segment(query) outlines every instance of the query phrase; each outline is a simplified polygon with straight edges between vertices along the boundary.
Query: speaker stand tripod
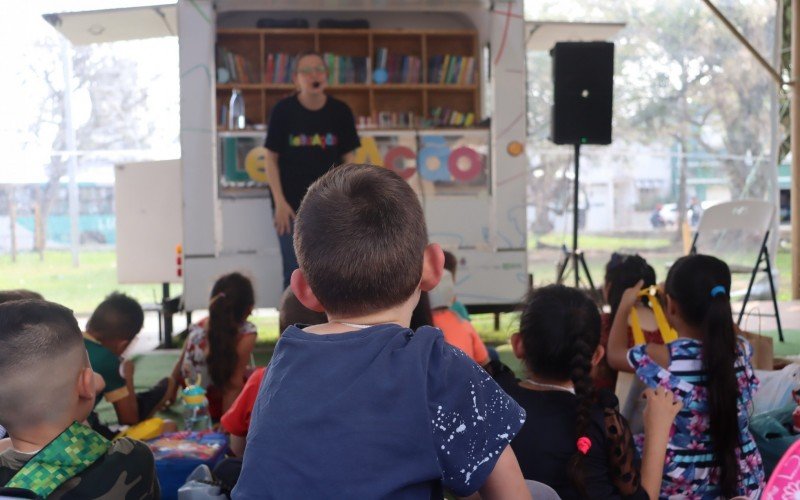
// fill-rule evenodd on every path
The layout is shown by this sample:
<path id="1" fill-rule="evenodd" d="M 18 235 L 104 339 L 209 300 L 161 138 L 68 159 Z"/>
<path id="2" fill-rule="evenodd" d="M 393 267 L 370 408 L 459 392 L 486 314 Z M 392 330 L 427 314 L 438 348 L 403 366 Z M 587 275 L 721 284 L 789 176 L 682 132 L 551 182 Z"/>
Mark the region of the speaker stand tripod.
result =
<path id="1" fill-rule="evenodd" d="M 578 247 L 578 237 L 579 215 L 578 203 L 579 193 L 579 170 L 580 142 L 574 145 L 574 174 L 573 207 L 573 226 L 572 251 L 567 251 L 566 246 L 562 246 L 564 254 L 563 259 L 559 264 L 558 269 L 557 283 L 562 285 L 568 273 L 568 269 L 571 265 L 576 289 L 580 287 L 580 276 L 581 270 L 584 274 L 589 286 L 589 290 L 594 293 L 595 287 L 583 253 Z"/>

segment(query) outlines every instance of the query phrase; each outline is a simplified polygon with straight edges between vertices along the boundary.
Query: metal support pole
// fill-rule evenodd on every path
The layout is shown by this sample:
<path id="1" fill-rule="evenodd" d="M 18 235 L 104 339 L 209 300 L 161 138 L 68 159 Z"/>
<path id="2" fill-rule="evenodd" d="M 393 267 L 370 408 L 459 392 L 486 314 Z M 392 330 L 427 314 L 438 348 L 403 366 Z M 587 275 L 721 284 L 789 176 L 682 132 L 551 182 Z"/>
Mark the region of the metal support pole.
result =
<path id="1" fill-rule="evenodd" d="M 64 83 L 63 111 L 65 142 L 66 149 L 70 151 L 68 161 L 68 207 L 70 223 L 70 245 L 73 267 L 79 267 L 79 236 L 79 196 L 77 182 L 77 160 L 73 152 L 76 150 L 76 136 L 72 119 L 71 93 L 72 87 L 72 55 L 69 40 L 61 39 L 62 55 L 62 64 Z"/>
<path id="2" fill-rule="evenodd" d="M 792 0 L 791 31 L 791 70 L 793 85 L 791 91 L 790 104 L 791 126 L 791 151 L 792 155 L 791 174 L 791 213 L 792 283 L 791 296 L 793 300 L 800 299 L 800 99 L 798 95 L 798 86 L 796 82 L 800 81 L 800 0 Z"/>
<path id="3" fill-rule="evenodd" d="M 164 343 L 163 347 L 168 348 L 172 348 L 173 322 L 173 311 L 170 307 L 169 301 L 170 289 L 170 284 L 167 282 L 162 284 L 162 310 L 164 325 Z"/>
<path id="4" fill-rule="evenodd" d="M 579 288 L 579 274 L 578 249 L 578 235 L 579 213 L 579 208 L 578 204 L 579 198 L 579 168 L 580 144 L 576 143 L 574 146 L 574 168 L 573 219 L 573 235 L 572 248 L 573 268 L 575 283 L 575 287 Z"/>
<path id="5" fill-rule="evenodd" d="M 731 32 L 745 47 L 780 86 L 784 83 L 780 74 L 750 43 L 745 36 L 741 34 L 738 30 L 727 18 L 722 12 L 718 10 L 711 0 L 702 0 L 709 8 L 712 12 Z"/>

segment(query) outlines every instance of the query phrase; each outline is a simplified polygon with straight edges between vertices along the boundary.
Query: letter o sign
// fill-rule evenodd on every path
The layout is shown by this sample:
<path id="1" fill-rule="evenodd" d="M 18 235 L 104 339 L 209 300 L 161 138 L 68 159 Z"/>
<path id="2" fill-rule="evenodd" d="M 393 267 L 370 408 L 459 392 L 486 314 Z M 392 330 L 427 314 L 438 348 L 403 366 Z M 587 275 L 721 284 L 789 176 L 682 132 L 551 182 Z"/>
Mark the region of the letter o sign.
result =
<path id="1" fill-rule="evenodd" d="M 478 176 L 483 168 L 483 163 L 478 152 L 465 146 L 460 146 L 452 151 L 448 160 L 448 168 L 452 176 L 456 181 L 463 182 L 467 182 Z M 468 168 L 461 168 L 465 163 Z"/>

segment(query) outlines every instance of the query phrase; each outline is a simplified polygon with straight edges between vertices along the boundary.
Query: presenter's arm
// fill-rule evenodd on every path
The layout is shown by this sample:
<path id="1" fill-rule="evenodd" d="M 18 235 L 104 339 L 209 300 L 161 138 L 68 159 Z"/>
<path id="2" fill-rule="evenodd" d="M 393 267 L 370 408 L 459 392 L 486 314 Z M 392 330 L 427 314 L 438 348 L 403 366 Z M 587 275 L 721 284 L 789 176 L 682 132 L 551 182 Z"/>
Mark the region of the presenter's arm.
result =
<path id="1" fill-rule="evenodd" d="M 266 159 L 266 169 L 267 177 L 275 205 L 274 224 L 279 235 L 287 234 L 290 230 L 291 222 L 295 217 L 295 213 L 284 197 L 279 173 L 278 160 L 278 153 L 272 151 L 268 149 Z"/>
<path id="2" fill-rule="evenodd" d="M 355 151 L 351 151 L 342 156 L 342 163 L 343 165 L 347 164 L 354 163 L 355 159 Z"/>

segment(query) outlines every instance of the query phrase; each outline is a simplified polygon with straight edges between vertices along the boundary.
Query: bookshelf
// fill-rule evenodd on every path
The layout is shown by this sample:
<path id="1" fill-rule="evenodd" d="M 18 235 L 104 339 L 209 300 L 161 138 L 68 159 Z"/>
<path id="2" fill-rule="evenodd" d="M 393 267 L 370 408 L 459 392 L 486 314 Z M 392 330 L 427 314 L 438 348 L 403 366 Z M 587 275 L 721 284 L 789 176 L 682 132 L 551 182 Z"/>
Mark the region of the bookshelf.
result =
<path id="1" fill-rule="evenodd" d="M 480 120 L 480 97 L 478 47 L 477 35 L 474 31 L 392 30 L 375 29 L 357 30 L 329 29 L 219 29 L 217 33 L 216 68 L 223 67 L 226 79 L 217 78 L 216 95 L 218 124 L 224 130 L 222 110 L 227 107 L 233 88 L 241 89 L 244 98 L 247 126 L 267 123 L 271 109 L 277 101 L 293 93 L 294 89 L 291 79 L 294 55 L 305 50 L 313 50 L 323 54 L 329 66 L 328 94 L 344 101 L 352 108 L 359 128 L 422 128 L 463 126 L 466 121 L 473 125 Z M 384 70 L 385 81 L 376 81 L 373 76 L 378 68 Z"/>

